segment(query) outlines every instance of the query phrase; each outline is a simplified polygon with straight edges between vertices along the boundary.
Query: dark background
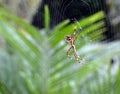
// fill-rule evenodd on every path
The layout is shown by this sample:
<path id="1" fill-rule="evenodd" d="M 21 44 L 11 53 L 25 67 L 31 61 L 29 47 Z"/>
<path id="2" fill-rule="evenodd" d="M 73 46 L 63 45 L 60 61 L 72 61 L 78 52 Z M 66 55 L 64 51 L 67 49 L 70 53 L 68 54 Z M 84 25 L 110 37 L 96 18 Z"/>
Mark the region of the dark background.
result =
<path id="1" fill-rule="evenodd" d="M 71 19 L 76 18 L 78 20 L 82 19 L 95 13 L 101 10 L 103 10 L 106 14 L 106 18 L 104 19 L 106 23 L 106 26 L 108 29 L 105 33 L 106 36 L 108 41 L 114 40 L 114 33 L 113 28 L 110 22 L 108 15 L 109 11 L 109 7 L 106 2 L 106 0 L 63 0 L 65 1 L 61 0 L 43 0 L 42 3 L 38 9 L 37 13 L 34 15 L 32 23 L 35 27 L 40 28 L 38 29 L 44 28 L 44 5 L 48 5 L 49 6 L 50 14 L 50 28 L 52 28 L 56 25 L 62 21 L 66 19 Z"/>

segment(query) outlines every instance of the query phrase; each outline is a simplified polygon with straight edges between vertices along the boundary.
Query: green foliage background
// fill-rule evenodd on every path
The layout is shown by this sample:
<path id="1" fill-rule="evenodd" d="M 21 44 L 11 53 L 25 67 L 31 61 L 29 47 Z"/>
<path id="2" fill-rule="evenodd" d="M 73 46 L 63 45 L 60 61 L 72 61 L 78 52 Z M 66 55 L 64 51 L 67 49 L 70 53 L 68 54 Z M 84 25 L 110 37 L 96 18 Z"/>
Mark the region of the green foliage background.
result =
<path id="1" fill-rule="evenodd" d="M 45 10 L 45 31 L 40 31 L 24 21 L 10 13 L 2 8 L 0 10 L 0 31 L 2 47 L 0 49 L 0 93 L 3 94 L 119 94 L 120 90 L 119 91 L 120 85 L 120 59 L 119 61 L 120 52 L 119 45 L 120 47 L 120 42 L 102 43 L 98 43 L 98 41 L 105 38 L 102 33 L 106 30 L 105 24 L 103 19 L 105 16 L 103 12 L 101 11 L 83 20 L 79 21 L 78 28 L 80 24 L 83 29 L 82 31 L 78 30 L 78 38 L 76 42 L 77 52 L 81 57 L 86 59 L 85 61 L 79 64 L 74 58 L 71 60 L 66 56 L 66 52 L 69 46 L 65 43 L 64 38 L 67 34 L 71 34 L 73 31 L 73 24 L 68 24 L 69 20 L 64 21 L 51 30 L 49 28 L 50 19 L 49 16 L 50 15 L 48 7 L 46 5 Z M 117 58 L 115 64 L 112 64 L 112 59 Z M 113 70 L 115 65 L 118 67 L 115 67 L 116 71 Z M 71 54 L 72 56 L 72 51 Z"/>

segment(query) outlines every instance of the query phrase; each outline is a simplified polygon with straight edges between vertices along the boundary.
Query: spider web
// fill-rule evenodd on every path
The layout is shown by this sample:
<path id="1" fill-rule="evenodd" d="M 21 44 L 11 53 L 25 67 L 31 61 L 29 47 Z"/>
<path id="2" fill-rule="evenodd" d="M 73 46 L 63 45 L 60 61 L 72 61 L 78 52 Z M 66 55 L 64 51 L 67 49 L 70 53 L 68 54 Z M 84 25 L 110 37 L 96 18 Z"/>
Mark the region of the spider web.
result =
<path id="1" fill-rule="evenodd" d="M 80 24 L 78 22 L 79 20 L 84 19 L 84 18 L 89 16 L 97 12 L 102 10 L 106 12 L 105 0 L 54 0 L 56 1 L 51 0 L 47 0 L 47 3 L 44 4 L 48 4 L 51 16 L 50 20 L 51 18 L 51 20 L 50 24 L 52 28 L 54 27 L 61 22 L 67 19 L 70 19 L 72 23 L 73 22 L 75 22 L 71 20 L 73 19 L 76 19 L 77 24 L 79 24 L 78 26 L 79 29 L 82 28 Z M 86 36 L 82 36 L 88 41 L 91 42 L 92 40 L 87 39 L 87 37 Z M 41 15 L 39 15 L 40 16 L 42 15 L 43 17 L 44 15 L 41 11 Z M 42 23 L 39 20 L 38 24 Z M 74 26 L 73 27 L 74 29 Z M 54 35 L 55 37 L 55 34 Z"/>
<path id="2" fill-rule="evenodd" d="M 50 20 L 51 20 L 50 24 L 52 28 L 54 27 L 61 22 L 67 19 L 68 19 L 72 20 L 70 21 L 73 22 L 72 19 L 76 19 L 77 24 L 79 24 L 79 28 L 78 26 L 79 29 L 82 28 L 80 24 L 78 22 L 79 20 L 84 19 L 84 18 L 89 16 L 97 12 L 102 10 L 106 12 L 107 14 L 107 10 L 105 4 L 106 0 L 44 0 L 44 3 L 48 5 L 49 7 L 51 17 Z M 44 17 L 44 12 L 40 10 L 38 10 L 39 14 L 38 16 L 41 17 L 42 20 Z M 87 42 L 89 42 L 87 41 L 92 42 L 92 40 L 89 40 L 87 36 L 83 36 L 83 40 L 84 38 Z M 78 38 L 77 40 L 77 45 L 80 45 Z M 41 21 L 38 20 L 38 27 L 39 25 L 40 23 L 41 25 Z M 44 6 L 40 7 L 44 10 Z M 56 37 L 55 33 L 52 37 L 54 38 L 55 35 Z M 74 30 L 74 25 L 73 28 Z"/>
<path id="3" fill-rule="evenodd" d="M 35 24 L 33 21 L 33 24 L 39 28 L 44 28 L 44 5 L 46 5 L 47 4 L 49 8 L 50 12 L 50 27 L 53 28 L 58 24 L 63 21 L 67 19 L 70 19 L 73 24 L 72 18 L 73 20 L 74 18 L 78 20 L 78 21 L 95 13 L 102 10 L 107 13 L 107 9 L 105 4 L 106 0 L 43 0 L 43 4 L 42 5 L 38 10 L 38 14 L 36 14 L 35 19 L 36 17 Z M 113 35 L 114 34 L 110 34 L 111 30 L 107 30 L 110 31 L 110 32 L 105 33 L 110 37 L 107 38 L 111 38 Z M 108 23 L 108 18 L 106 21 L 107 27 L 111 28 L 110 21 Z M 80 28 L 79 26 L 78 28 Z"/>
<path id="4" fill-rule="evenodd" d="M 78 20 L 82 19 L 95 13 L 102 10 L 105 11 L 106 11 L 106 7 L 104 3 L 105 3 L 104 0 L 69 0 L 69 3 L 68 0 L 64 1 L 66 0 L 60 0 L 62 1 L 58 1 L 61 2 L 62 6 L 61 8 L 60 6 L 60 9 L 59 13 L 58 13 L 56 13 L 56 19 L 54 16 L 54 20 L 56 20 L 58 22 L 59 22 L 57 17 L 58 15 L 60 16 L 58 17 L 62 20 L 64 20 L 63 16 L 67 15 L 68 16 L 64 19 L 70 19 L 72 23 L 73 22 L 75 21 L 78 25 L 79 27 L 76 28 L 80 29 L 82 28 L 80 24 L 79 25 Z M 79 8 L 75 6 L 80 6 L 81 9 L 77 9 Z M 79 11 L 78 15 L 76 15 L 76 11 L 77 12 Z M 72 7 L 73 9 L 72 13 L 71 11 L 70 13 Z M 84 11 L 85 9 L 85 13 L 81 13 Z M 70 16 L 68 15 L 71 15 L 71 13 L 74 15 Z M 76 17 L 79 15 L 81 17 Z M 61 14 L 63 15 L 59 15 L 60 12 L 60 14 Z M 50 11 L 53 12 L 55 11 Z M 88 40 L 91 41 L 93 40 Z M 55 9 L 57 9 L 56 7 Z M 73 27 L 74 29 L 74 26 Z"/>
<path id="5" fill-rule="evenodd" d="M 71 19 L 76 18 L 78 20 L 86 16 L 89 16 L 100 10 L 102 10 L 106 8 L 105 5 L 103 5 L 104 0 L 56 0 L 55 2 L 57 3 L 52 3 L 52 1 L 48 1 L 48 3 L 51 7 L 50 8 L 51 15 L 53 13 L 52 17 L 53 25 L 54 25 L 60 22 L 61 21 L 65 20 L 66 19 Z M 80 6 L 80 10 L 79 8 Z M 78 16 L 80 17 L 77 17 Z"/>
<path id="6" fill-rule="evenodd" d="M 43 21 L 42 21 L 44 18 L 44 5 L 46 5 L 46 3 L 49 7 L 51 18 L 50 17 L 51 21 L 50 24 L 52 28 L 62 21 L 67 20 L 65 19 L 70 19 L 77 18 L 75 19 L 79 20 L 86 17 L 91 15 L 98 11 L 103 10 L 107 11 L 106 10 L 106 8 L 104 4 L 105 0 L 43 0 L 42 6 L 38 9 L 38 13 L 36 15 L 38 16 L 35 16 L 36 18 L 37 27 L 40 27 L 42 24 L 42 28 L 44 28 Z M 40 18 L 41 20 L 39 20 Z"/>

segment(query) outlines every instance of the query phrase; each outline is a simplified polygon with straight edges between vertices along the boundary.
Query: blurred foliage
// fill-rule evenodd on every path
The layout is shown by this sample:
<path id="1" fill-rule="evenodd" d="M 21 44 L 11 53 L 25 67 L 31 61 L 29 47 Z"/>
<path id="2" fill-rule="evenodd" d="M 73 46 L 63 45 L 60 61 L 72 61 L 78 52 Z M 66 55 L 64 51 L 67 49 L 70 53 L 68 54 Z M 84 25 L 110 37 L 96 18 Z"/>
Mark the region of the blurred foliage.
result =
<path id="1" fill-rule="evenodd" d="M 120 42 L 112 42 L 107 44 L 103 43 L 99 43 L 97 42 L 106 37 L 102 33 L 108 28 L 105 28 L 104 20 L 105 14 L 101 11 L 89 17 L 79 21 L 77 25 L 78 31 L 77 29 L 78 38 L 75 45 L 76 45 L 77 51 L 80 56 L 86 60 L 82 63 L 79 63 L 73 59 L 71 60 L 67 57 L 66 52 L 69 45 L 67 46 L 64 40 L 64 38 L 67 34 L 71 34 L 73 31 L 73 24 L 69 24 L 69 19 L 63 22 L 58 25 L 52 30 L 50 30 L 48 25 L 50 20 L 48 15 L 49 11 L 47 7 L 45 9 L 46 13 L 45 18 L 45 30 L 39 32 L 38 30 L 24 21 L 5 10 L 1 8 L 0 11 L 0 34 L 3 40 L 2 45 L 0 49 L 0 93 L 3 94 L 118 94 L 120 86 L 120 64 L 119 66 L 120 60 L 119 61 L 120 51 Z M 116 71 L 114 71 L 114 66 L 117 65 L 117 67 L 115 67 Z M 78 29 L 82 26 L 82 31 Z M 47 30 L 47 32 L 43 31 Z M 71 54 L 72 56 L 72 51 Z"/>
<path id="2" fill-rule="evenodd" d="M 15 14 L 13 15 L 16 15 L 21 18 L 27 21 L 27 22 L 31 22 L 32 20 L 33 15 L 36 13 L 38 7 L 41 5 L 42 1 L 43 0 L 0 0 L 0 4 L 3 6 L 9 11 L 13 13 Z"/>

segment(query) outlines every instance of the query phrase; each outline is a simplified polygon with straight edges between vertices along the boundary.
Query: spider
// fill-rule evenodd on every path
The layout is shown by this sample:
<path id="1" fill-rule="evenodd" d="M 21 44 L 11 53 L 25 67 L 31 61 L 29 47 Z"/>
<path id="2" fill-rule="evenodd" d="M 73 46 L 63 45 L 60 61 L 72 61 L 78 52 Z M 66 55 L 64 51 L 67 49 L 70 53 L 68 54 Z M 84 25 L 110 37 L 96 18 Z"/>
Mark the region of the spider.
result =
<path id="1" fill-rule="evenodd" d="M 75 43 L 77 36 L 76 32 L 77 30 L 76 31 L 77 27 L 75 25 L 74 28 L 73 34 L 69 35 L 66 36 L 65 39 L 68 43 L 69 41 L 70 47 L 67 52 L 67 56 L 70 58 L 71 58 L 69 52 L 70 54 L 70 50 L 73 49 L 74 56 L 76 60 L 77 60 L 80 64 L 82 59 L 78 56 L 75 45 L 74 43 Z"/>

